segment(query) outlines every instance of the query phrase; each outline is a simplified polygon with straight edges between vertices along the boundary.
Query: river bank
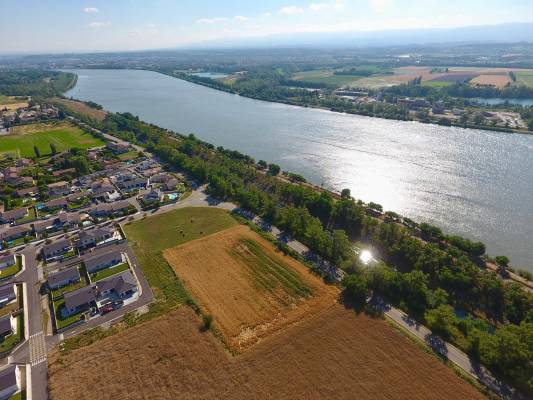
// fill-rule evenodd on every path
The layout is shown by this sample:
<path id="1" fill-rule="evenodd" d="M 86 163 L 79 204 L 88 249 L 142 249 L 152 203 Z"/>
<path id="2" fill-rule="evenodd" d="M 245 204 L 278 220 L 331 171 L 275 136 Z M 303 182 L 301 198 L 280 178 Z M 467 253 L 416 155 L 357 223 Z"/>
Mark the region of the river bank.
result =
<path id="1" fill-rule="evenodd" d="M 414 115 L 409 115 L 409 117 L 404 119 L 395 118 L 385 115 L 369 115 L 368 113 L 358 112 L 351 110 L 339 110 L 335 108 L 326 107 L 302 103 L 294 101 L 277 99 L 267 99 L 260 96 L 255 96 L 233 90 L 231 88 L 215 84 L 211 84 L 203 80 L 195 79 L 197 76 L 186 74 L 179 74 L 179 76 L 160 70 L 155 69 L 147 71 L 152 71 L 189 82 L 220 91 L 234 94 L 251 99 L 277 103 L 308 108 L 318 109 L 345 114 L 358 115 L 376 118 L 380 118 L 401 121 L 412 121 L 425 124 L 449 126 L 470 129 L 482 130 L 506 133 L 516 133 L 520 134 L 533 135 L 533 132 L 526 129 L 516 129 L 484 125 L 480 125 L 469 123 L 462 124 L 449 120 L 451 124 L 440 124 L 435 121 L 428 121 L 418 118 Z"/>

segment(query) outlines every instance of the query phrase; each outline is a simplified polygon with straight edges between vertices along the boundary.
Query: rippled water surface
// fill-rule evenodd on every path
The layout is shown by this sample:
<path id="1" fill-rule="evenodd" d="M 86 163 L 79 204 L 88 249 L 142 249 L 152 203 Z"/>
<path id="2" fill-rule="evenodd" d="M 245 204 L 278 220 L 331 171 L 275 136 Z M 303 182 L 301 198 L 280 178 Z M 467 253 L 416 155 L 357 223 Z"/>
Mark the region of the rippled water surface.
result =
<path id="1" fill-rule="evenodd" d="M 192 133 L 209 142 L 246 153 L 256 158 L 278 163 L 285 169 L 304 175 L 309 181 L 339 190 L 348 186 L 355 197 L 380 203 L 386 208 L 418 220 L 436 223 L 446 231 L 485 241 L 491 254 L 508 254 L 515 265 L 533 270 L 533 136 L 454 128 L 341 114 L 253 100 L 217 91 L 152 72 L 129 70 L 75 70 L 79 77 L 77 85 L 66 95 L 85 100 L 92 100 L 112 111 L 128 111 L 149 122 L 184 133 Z"/>

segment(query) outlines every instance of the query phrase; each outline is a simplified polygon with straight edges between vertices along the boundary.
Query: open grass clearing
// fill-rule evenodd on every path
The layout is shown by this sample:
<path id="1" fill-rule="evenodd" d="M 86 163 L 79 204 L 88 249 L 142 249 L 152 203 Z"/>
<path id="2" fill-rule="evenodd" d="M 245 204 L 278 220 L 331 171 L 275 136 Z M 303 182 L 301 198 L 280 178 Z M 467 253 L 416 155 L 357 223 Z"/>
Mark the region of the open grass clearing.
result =
<path id="1" fill-rule="evenodd" d="M 68 150 L 74 147 L 81 148 L 88 148 L 102 146 L 106 143 L 100 139 L 96 138 L 90 134 L 84 132 L 80 129 L 74 126 L 64 125 L 53 126 L 41 131 L 35 131 L 26 124 L 25 130 L 16 129 L 14 134 L 3 136 L 0 142 L 0 154 L 3 153 L 15 154 L 22 157 L 35 157 L 34 145 L 39 148 L 41 156 L 51 153 L 50 143 L 55 143 L 58 152 Z M 35 124 L 41 126 L 43 124 Z"/>
<path id="2" fill-rule="evenodd" d="M 57 352 L 49 356 L 50 396 L 54 400 L 118 398 L 126 400 L 141 399 L 184 399 L 191 400 L 211 398 L 224 399 L 295 399 L 422 400 L 480 400 L 484 397 L 433 356 L 425 352 L 384 321 L 353 312 L 340 305 L 336 305 L 294 327 L 259 344 L 239 357 L 229 357 L 216 338 L 208 332 L 201 333 L 199 319 L 190 308 L 185 307 L 102 340 L 92 345 L 66 354 Z"/>
<path id="3" fill-rule="evenodd" d="M 516 79 L 517 77 L 516 83 L 525 85 L 531 87 L 533 87 L 533 70 L 522 70 L 520 71 L 515 71 Z"/>
<path id="4" fill-rule="evenodd" d="M 338 86 L 352 85 L 361 78 L 360 76 L 344 75 L 335 75 L 333 70 L 319 70 L 315 71 L 309 71 L 299 72 L 293 75 L 293 79 L 312 83 L 333 85 Z"/>
<path id="5" fill-rule="evenodd" d="M 92 118 L 100 122 L 104 120 L 107 114 L 106 110 L 100 110 L 90 107 L 84 103 L 73 100 L 64 99 L 58 98 L 54 98 L 50 101 L 57 105 L 61 105 L 65 107 L 72 112 L 78 113 Z"/>
<path id="6" fill-rule="evenodd" d="M 248 349 L 258 342 L 329 307 L 337 301 L 339 293 L 337 288 L 323 284 L 322 280 L 313 274 L 304 266 L 289 256 L 285 256 L 269 242 L 246 226 L 240 225 L 214 234 L 164 251 L 164 256 L 204 313 L 213 315 L 216 328 L 222 333 L 225 342 L 232 352 L 239 353 Z"/>

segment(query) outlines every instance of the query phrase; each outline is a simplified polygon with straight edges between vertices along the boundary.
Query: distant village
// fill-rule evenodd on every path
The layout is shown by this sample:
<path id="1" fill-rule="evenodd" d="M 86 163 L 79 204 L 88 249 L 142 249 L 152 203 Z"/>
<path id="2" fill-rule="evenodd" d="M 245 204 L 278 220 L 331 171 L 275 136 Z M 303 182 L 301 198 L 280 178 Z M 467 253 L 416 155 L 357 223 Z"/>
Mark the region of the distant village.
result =
<path id="1" fill-rule="evenodd" d="M 49 104 L 33 104 L 32 99 L 22 100 L 22 98 L 20 103 L 9 104 L 0 106 L 0 133 L 8 133 L 10 127 L 22 124 L 28 124 L 36 122 L 58 119 L 60 115 L 60 111 L 56 106 Z"/>

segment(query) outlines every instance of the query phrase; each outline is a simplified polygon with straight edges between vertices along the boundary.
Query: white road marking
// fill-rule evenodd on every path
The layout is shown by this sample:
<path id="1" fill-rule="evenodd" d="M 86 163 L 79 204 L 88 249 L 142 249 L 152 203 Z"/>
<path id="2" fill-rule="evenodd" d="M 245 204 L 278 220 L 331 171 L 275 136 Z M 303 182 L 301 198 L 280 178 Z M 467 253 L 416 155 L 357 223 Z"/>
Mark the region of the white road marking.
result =
<path id="1" fill-rule="evenodd" d="M 46 351 L 46 347 L 44 334 L 42 331 L 38 333 L 30 336 L 29 341 L 30 359 L 30 363 L 32 367 L 46 361 L 47 357 Z"/>

